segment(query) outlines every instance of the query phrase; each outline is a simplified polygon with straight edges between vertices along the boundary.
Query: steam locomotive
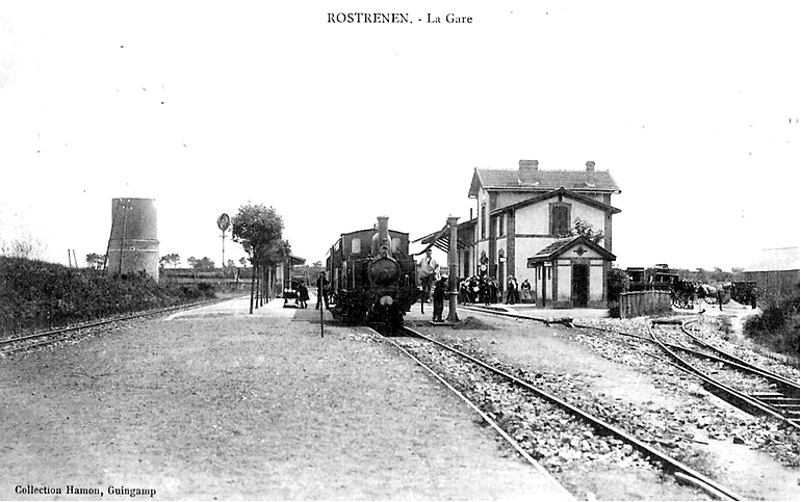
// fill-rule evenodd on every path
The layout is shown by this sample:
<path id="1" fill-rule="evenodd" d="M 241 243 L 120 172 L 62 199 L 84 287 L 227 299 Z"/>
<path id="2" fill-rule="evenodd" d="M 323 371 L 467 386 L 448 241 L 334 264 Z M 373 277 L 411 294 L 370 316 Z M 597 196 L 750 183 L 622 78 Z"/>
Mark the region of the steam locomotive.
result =
<path id="1" fill-rule="evenodd" d="M 388 217 L 379 215 L 377 224 L 374 228 L 341 234 L 340 238 L 330 247 L 326 260 L 327 276 L 330 280 L 331 299 L 329 309 L 335 319 L 354 324 L 369 322 L 383 322 L 394 325 L 401 324 L 405 315 L 418 298 L 416 263 L 409 253 L 409 234 L 388 229 Z"/>

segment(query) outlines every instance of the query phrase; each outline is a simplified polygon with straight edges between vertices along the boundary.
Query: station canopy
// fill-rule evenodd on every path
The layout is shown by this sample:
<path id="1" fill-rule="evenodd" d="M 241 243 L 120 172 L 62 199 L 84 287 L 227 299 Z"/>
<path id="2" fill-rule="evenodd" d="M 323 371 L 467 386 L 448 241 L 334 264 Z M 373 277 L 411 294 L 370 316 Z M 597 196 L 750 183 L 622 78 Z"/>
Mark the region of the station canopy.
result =
<path id="1" fill-rule="evenodd" d="M 421 254 L 432 247 L 439 249 L 446 253 L 449 251 L 450 241 L 450 234 L 447 223 L 442 229 L 431 233 L 412 241 L 414 243 L 420 242 L 426 246 L 423 251 L 415 254 Z M 465 231 L 470 227 L 475 225 L 476 220 L 470 220 L 457 225 L 457 249 L 460 250 L 467 248 L 470 244 L 465 238 Z"/>

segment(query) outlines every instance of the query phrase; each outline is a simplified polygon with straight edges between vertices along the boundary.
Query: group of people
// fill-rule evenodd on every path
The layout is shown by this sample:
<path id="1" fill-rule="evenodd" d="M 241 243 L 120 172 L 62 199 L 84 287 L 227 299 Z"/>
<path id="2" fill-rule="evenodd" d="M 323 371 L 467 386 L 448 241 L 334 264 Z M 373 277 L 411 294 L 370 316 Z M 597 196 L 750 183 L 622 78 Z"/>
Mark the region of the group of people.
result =
<path id="1" fill-rule="evenodd" d="M 459 302 L 463 304 L 476 303 L 482 303 L 486 306 L 494 303 L 498 303 L 498 298 L 501 293 L 498 282 L 494 278 L 480 277 L 474 275 L 461 281 L 459 285 Z"/>
<path id="2" fill-rule="evenodd" d="M 535 297 L 532 293 L 532 286 L 527 278 L 519 286 L 515 276 L 509 275 L 506 281 L 505 288 L 501 286 L 497 280 L 489 276 L 486 270 L 482 268 L 482 273 L 460 280 L 458 288 L 458 301 L 462 304 L 483 304 L 487 306 L 497 303 L 504 302 L 510 305 L 521 303 L 536 304 Z M 431 250 L 427 250 L 424 256 L 418 264 L 418 277 L 420 281 L 421 301 L 421 313 L 425 313 L 423 304 L 433 297 L 434 312 L 433 317 L 433 322 L 442 322 L 442 314 L 446 293 L 448 289 L 448 277 L 440 274 L 439 266 L 431 255 Z"/>
<path id="3" fill-rule="evenodd" d="M 459 288 L 459 300 L 461 304 L 478 303 L 488 305 L 505 301 L 506 304 L 512 305 L 520 303 L 535 303 L 530 283 L 526 278 L 519 287 L 515 277 L 510 275 L 507 279 L 505 290 L 501 287 L 496 279 L 486 276 L 479 277 L 474 275 L 461 281 Z"/>
<path id="4" fill-rule="evenodd" d="M 308 289 L 302 281 L 297 287 L 297 307 L 303 309 L 307 308 L 307 303 L 310 298 Z"/>
<path id="5" fill-rule="evenodd" d="M 318 279 L 316 280 L 318 293 L 315 309 L 319 309 L 324 305 L 327 310 L 329 302 L 328 297 L 330 293 L 329 288 L 329 282 L 325 276 L 325 272 L 320 272 Z M 303 309 L 308 308 L 308 300 L 310 299 L 308 287 L 301 280 L 296 287 L 296 304 L 298 308 Z"/>
<path id="6" fill-rule="evenodd" d="M 506 300 L 506 304 L 513 305 L 519 303 L 536 303 L 532 292 L 532 288 L 528 280 L 529 279 L 524 279 L 523 283 L 519 285 L 516 278 L 510 275 L 507 279 Z"/>

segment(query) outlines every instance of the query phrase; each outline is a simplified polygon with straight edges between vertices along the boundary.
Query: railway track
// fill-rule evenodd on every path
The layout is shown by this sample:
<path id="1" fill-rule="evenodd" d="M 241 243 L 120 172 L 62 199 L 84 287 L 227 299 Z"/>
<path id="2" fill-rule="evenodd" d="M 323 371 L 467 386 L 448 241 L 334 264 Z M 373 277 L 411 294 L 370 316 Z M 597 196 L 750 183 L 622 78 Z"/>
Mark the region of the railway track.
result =
<path id="1" fill-rule="evenodd" d="M 182 310 L 210 305 L 221 302 L 228 299 L 215 299 L 215 300 L 185 304 L 139 312 L 127 315 L 111 317 L 89 322 L 23 336 L 0 340 L 0 356 L 6 356 L 40 347 L 51 345 L 81 336 L 88 330 L 105 327 L 115 323 L 138 319 Z"/>
<path id="2" fill-rule="evenodd" d="M 660 327 L 669 326 L 681 330 L 682 336 L 670 335 L 664 340 L 658 338 L 649 326 L 646 336 L 618 331 L 616 333 L 658 345 L 662 355 L 652 352 L 647 353 L 652 356 L 701 378 L 710 392 L 751 414 L 770 416 L 797 430 L 801 429 L 799 418 L 801 407 L 799 403 L 799 384 L 784 376 L 753 364 L 714 346 L 692 333 L 692 328 L 698 321 L 694 319 L 688 321 L 672 320 L 654 323 Z M 568 327 L 598 330 L 603 328 L 576 323 L 572 318 L 540 318 L 495 310 L 470 307 L 467 310 L 516 319 L 522 319 L 541 322 L 547 325 L 560 324 Z M 725 372 L 728 380 L 742 383 L 736 387 L 723 382 L 713 376 Z"/>
<path id="3" fill-rule="evenodd" d="M 771 416 L 797 430 L 801 429 L 799 418 L 801 407 L 799 403 L 799 385 L 788 378 L 752 364 L 701 339 L 687 328 L 698 321 L 692 320 L 679 324 L 667 325 L 661 324 L 648 328 L 649 335 L 674 362 L 700 377 L 711 392 L 752 414 L 761 414 Z M 694 345 L 700 349 L 693 349 L 690 345 Z M 668 338 L 673 343 L 667 344 Z"/>
<path id="4" fill-rule="evenodd" d="M 406 327 L 402 330 L 410 339 L 387 338 L 388 341 L 433 373 L 439 373 L 422 362 L 431 351 L 442 351 L 461 362 L 456 374 L 449 377 L 437 376 L 440 380 L 448 380 L 466 394 L 472 394 L 479 402 L 489 386 L 501 386 L 500 394 L 506 396 L 515 413 L 530 419 L 522 419 L 508 416 L 493 403 L 473 404 L 474 407 L 482 407 L 494 424 L 503 423 L 504 436 L 518 451 L 522 451 L 534 458 L 541 458 L 558 450 L 557 454 L 576 462 L 592 462 L 600 456 L 618 459 L 628 467 L 647 465 L 671 474 L 679 481 L 701 489 L 716 498 L 739 500 L 739 495 L 650 445 L 648 440 L 658 443 L 659 438 L 639 439 L 612 424 L 553 395 L 542 387 L 460 350 Z M 570 430 L 572 438 L 568 440 L 572 449 L 553 449 L 554 443 L 565 443 L 564 430 Z M 537 420 L 544 408 L 552 409 L 546 415 L 561 414 L 559 419 Z M 520 425 L 527 423 L 539 423 L 530 430 Z M 464 369 L 461 364 L 468 365 L 474 369 Z M 597 441 L 596 437 L 609 438 Z"/>

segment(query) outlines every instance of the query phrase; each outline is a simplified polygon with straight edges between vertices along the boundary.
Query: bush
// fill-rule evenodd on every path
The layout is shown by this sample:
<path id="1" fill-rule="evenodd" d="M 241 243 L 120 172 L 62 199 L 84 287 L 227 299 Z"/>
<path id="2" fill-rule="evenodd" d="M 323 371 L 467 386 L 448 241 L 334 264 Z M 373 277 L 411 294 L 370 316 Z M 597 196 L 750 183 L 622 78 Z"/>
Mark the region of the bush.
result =
<path id="1" fill-rule="evenodd" d="M 179 304 L 187 300 L 215 297 L 213 288 L 195 288 L 195 292 L 186 292 L 159 285 L 155 280 L 143 274 L 138 274 L 125 277 L 109 277 L 94 269 L 76 269 L 46 262 L 16 258 L 0 257 L 0 330 L 4 333 L 14 333 L 79 323 L 113 315 L 164 307 Z"/>
<path id="2" fill-rule="evenodd" d="M 781 354 L 789 356 L 797 363 L 801 347 L 799 331 L 800 327 L 799 320 L 799 295 L 795 294 L 774 300 L 764 309 L 762 313 L 747 319 L 744 328 L 745 335 L 755 342 Z"/>
<path id="3" fill-rule="evenodd" d="M 607 280 L 607 299 L 609 310 L 609 316 L 613 318 L 620 318 L 620 305 L 619 301 L 620 295 L 628 289 L 629 285 L 629 280 L 628 275 L 624 270 L 617 268 L 611 268 L 608 273 Z"/>

